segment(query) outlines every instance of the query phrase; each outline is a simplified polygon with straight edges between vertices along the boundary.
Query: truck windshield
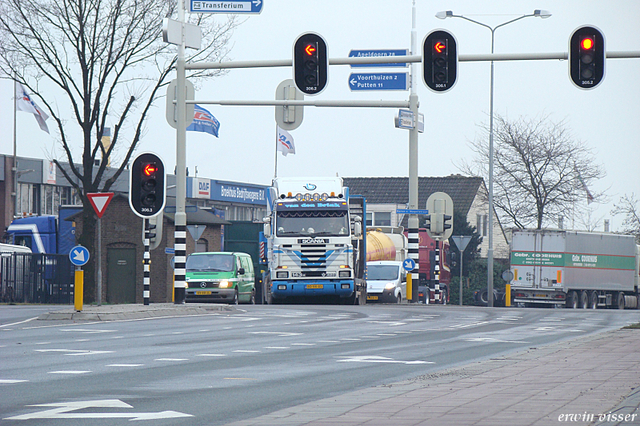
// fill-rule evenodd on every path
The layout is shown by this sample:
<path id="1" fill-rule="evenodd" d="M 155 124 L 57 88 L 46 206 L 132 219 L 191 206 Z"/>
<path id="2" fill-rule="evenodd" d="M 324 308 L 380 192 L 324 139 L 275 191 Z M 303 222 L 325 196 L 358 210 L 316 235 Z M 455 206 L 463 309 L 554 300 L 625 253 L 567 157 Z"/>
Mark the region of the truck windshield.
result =
<path id="1" fill-rule="evenodd" d="M 395 280 L 398 276 L 400 268 L 396 265 L 367 265 L 367 280 Z"/>
<path id="2" fill-rule="evenodd" d="M 278 236 L 349 236 L 349 226 L 347 212 L 346 210 L 329 210 L 313 211 L 308 210 L 304 211 L 278 211 L 276 228 Z"/>
<path id="3" fill-rule="evenodd" d="M 186 271 L 196 271 L 201 272 L 205 271 L 218 272 L 228 272 L 234 270 L 233 255 L 227 254 L 200 254 L 196 255 L 192 255 L 188 256 L 186 264 Z"/>

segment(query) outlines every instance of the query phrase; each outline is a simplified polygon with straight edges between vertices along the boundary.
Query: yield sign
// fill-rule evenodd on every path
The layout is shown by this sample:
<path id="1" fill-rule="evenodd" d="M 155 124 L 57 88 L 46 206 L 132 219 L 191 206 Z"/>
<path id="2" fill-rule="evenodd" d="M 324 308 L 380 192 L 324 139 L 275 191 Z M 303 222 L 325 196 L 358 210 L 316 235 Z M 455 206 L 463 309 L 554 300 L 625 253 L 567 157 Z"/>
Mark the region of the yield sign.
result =
<path id="1" fill-rule="evenodd" d="M 87 193 L 87 196 L 96 213 L 99 219 L 101 218 L 114 195 L 114 193 Z"/>

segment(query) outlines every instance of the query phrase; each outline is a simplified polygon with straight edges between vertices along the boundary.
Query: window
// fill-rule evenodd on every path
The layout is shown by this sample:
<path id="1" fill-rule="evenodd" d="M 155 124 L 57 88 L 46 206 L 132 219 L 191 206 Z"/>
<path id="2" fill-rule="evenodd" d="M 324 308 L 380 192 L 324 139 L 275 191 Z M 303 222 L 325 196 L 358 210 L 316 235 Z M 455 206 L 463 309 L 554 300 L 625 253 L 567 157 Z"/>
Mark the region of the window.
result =
<path id="1" fill-rule="evenodd" d="M 375 212 L 374 215 L 374 226 L 391 226 L 391 212 Z"/>
<path id="2" fill-rule="evenodd" d="M 373 224 L 373 213 L 371 212 L 367 212 L 366 215 L 366 221 L 365 225 L 368 226 L 372 226 Z"/>
<path id="3" fill-rule="evenodd" d="M 487 236 L 488 234 L 488 216 L 486 215 L 477 214 L 477 223 L 476 225 L 477 231 L 480 235 L 481 236 Z"/>

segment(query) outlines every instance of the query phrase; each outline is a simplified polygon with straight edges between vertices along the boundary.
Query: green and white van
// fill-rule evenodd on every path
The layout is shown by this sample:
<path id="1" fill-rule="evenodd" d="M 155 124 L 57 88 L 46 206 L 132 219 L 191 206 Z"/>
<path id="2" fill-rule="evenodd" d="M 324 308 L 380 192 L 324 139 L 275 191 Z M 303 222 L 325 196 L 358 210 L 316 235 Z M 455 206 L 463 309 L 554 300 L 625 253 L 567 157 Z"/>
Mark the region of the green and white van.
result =
<path id="1" fill-rule="evenodd" d="M 186 265 L 186 302 L 226 302 L 230 304 L 246 303 L 255 304 L 255 278 L 252 259 L 249 254 L 237 252 L 202 252 L 190 254 L 187 258 Z"/>

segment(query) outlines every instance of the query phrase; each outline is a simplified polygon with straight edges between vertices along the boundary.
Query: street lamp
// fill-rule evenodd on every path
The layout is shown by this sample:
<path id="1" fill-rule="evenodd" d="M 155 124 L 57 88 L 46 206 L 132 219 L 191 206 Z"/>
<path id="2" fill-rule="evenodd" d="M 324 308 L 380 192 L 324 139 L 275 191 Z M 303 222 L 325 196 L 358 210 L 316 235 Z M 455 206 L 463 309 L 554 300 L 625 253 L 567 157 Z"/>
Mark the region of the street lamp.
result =
<path id="1" fill-rule="evenodd" d="M 494 107 L 494 62 L 492 59 L 491 65 L 490 102 L 490 128 L 489 151 L 489 203 L 488 228 L 489 236 L 488 261 L 488 285 L 487 300 L 489 308 L 493 306 L 493 214 L 494 210 L 493 195 L 493 182 L 494 150 L 493 141 L 494 135 L 493 131 Z M 461 18 L 489 29 L 491 32 L 491 53 L 493 56 L 494 50 L 494 36 L 497 29 L 524 18 L 531 17 L 539 17 L 543 19 L 549 18 L 551 14 L 549 11 L 537 9 L 531 14 L 526 14 L 493 27 L 461 15 L 456 15 L 451 11 L 444 11 L 438 12 L 435 16 L 440 19 L 453 18 Z"/>

